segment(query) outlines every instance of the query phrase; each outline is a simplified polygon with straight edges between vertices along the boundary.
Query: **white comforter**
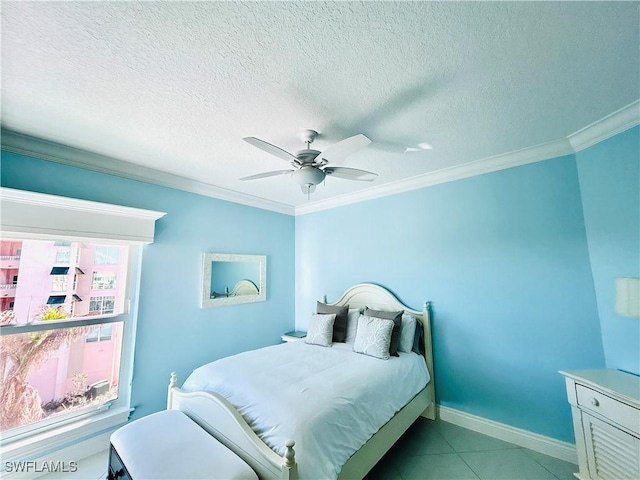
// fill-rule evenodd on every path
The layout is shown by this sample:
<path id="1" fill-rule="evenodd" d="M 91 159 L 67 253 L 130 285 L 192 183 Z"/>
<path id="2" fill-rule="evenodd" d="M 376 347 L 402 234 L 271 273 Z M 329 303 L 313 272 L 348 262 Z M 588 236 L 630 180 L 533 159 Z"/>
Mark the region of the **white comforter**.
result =
<path id="1" fill-rule="evenodd" d="M 303 479 L 331 479 L 337 477 L 344 463 L 381 427 L 425 386 L 429 380 L 424 358 L 414 353 L 403 353 L 386 361 L 353 352 L 351 344 L 335 343 L 330 347 L 311 345 L 298 341 L 246 352 L 210 363 L 195 370 L 184 383 L 183 389 L 187 391 L 207 390 L 220 394 L 234 406 L 263 441 L 279 454 L 283 455 L 285 440 L 294 439 L 299 477 Z"/>

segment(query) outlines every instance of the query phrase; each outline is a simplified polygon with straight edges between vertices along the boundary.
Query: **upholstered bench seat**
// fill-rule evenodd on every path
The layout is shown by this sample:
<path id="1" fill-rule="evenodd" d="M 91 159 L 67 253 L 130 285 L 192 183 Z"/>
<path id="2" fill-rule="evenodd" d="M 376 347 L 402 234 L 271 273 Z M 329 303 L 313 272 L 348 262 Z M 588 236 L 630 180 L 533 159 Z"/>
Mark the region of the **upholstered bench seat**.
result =
<path id="1" fill-rule="evenodd" d="M 237 480 L 257 480 L 257 475 L 246 463 L 183 413 L 176 410 L 166 410 L 136 420 L 120 428 L 111 435 L 111 445 L 109 478 L 141 480 L 212 479 Z"/>

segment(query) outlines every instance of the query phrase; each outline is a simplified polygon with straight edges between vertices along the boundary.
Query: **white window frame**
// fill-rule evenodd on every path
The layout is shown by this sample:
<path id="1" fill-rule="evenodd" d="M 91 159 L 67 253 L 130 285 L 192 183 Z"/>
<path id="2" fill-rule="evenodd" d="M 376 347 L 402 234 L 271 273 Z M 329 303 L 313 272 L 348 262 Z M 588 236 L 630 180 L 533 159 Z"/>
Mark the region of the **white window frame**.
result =
<path id="1" fill-rule="evenodd" d="M 118 398 L 101 405 L 93 405 L 64 414 L 59 414 L 39 422 L 37 426 L 31 424 L 9 430 L 9 436 L 5 432 L 0 440 L 0 446 L 4 458 L 4 445 L 23 439 L 36 437 L 60 426 L 81 421 L 91 415 L 124 406 L 129 404 L 132 369 L 132 356 L 131 360 L 131 370 L 126 369 L 130 358 L 124 355 L 135 346 L 135 328 L 131 329 L 129 323 L 135 323 L 135 318 L 131 313 L 131 308 L 137 306 L 133 300 L 137 298 L 139 280 L 135 277 L 125 283 L 126 297 L 127 301 L 122 313 L 118 314 L 101 314 L 89 317 L 71 318 L 58 321 L 46 321 L 46 323 L 34 323 L 8 327 L 9 332 L 15 334 L 46 330 L 68 326 L 85 326 L 94 325 L 99 326 L 110 323 L 123 323 L 119 378 L 125 380 L 118 383 Z M 141 258 L 141 245 L 129 245 L 129 258 L 132 263 L 128 265 L 127 274 L 137 275 Z M 133 265 L 137 262 L 138 266 Z"/>
<path id="2" fill-rule="evenodd" d="M 3 238 L 42 239 L 63 239 L 112 243 L 125 243 L 130 245 L 127 277 L 125 286 L 128 301 L 123 314 L 104 316 L 113 321 L 123 321 L 123 340 L 120 364 L 120 377 L 118 398 L 101 409 L 94 409 L 84 415 L 61 421 L 40 430 L 7 439 L 0 439 L 1 470 L 7 462 L 38 459 L 76 443 L 114 429 L 128 420 L 131 410 L 131 388 L 138 307 L 138 294 L 140 282 L 143 244 L 154 242 L 155 221 L 162 217 L 165 213 L 36 193 L 0 187 L 0 201 L 2 208 L 0 227 Z M 0 326 L 0 330 L 15 328 L 15 326 Z"/>

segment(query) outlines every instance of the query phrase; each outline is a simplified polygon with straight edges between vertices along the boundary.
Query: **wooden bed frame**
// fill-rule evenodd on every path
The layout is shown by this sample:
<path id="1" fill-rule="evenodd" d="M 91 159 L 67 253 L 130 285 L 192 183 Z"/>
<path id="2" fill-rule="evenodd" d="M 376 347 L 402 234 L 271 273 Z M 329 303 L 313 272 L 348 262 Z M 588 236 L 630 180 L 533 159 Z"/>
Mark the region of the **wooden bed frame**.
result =
<path id="1" fill-rule="evenodd" d="M 235 408 L 221 396 L 207 391 L 185 392 L 178 387 L 176 374 L 172 372 L 168 390 L 167 409 L 178 409 L 186 414 L 202 427 L 246 462 L 262 480 L 271 479 L 298 480 L 293 440 L 287 441 L 285 454 L 281 457 L 268 447 L 249 426 Z M 435 396 L 430 311 L 429 305 L 426 301 L 422 312 L 413 310 L 402 304 L 392 293 L 380 286 L 366 283 L 356 285 L 348 289 L 339 300 L 328 305 L 349 305 L 349 309 L 369 307 L 377 310 L 394 311 L 403 310 L 423 323 L 424 334 L 425 359 L 429 372 L 430 380 L 427 386 L 421 391 L 360 448 L 342 467 L 339 479 L 362 479 L 419 416 L 435 419 Z"/>

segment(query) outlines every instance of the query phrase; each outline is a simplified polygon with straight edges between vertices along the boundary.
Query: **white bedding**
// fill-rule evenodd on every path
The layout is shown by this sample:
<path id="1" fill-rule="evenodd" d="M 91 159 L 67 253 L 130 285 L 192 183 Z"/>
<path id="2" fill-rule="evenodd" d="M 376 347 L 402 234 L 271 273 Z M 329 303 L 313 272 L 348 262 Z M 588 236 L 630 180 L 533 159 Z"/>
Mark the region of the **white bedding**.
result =
<path id="1" fill-rule="evenodd" d="M 218 393 L 232 404 L 264 442 L 280 455 L 284 453 L 285 440 L 294 439 L 299 477 L 303 479 L 336 479 L 345 462 L 381 427 L 398 411 L 426 386 L 429 377 L 424 358 L 414 353 L 399 353 L 400 357 L 395 357 L 385 360 L 354 353 L 350 344 L 336 343 L 329 347 L 310 345 L 297 341 L 246 352 L 199 367 L 188 377 L 183 386 L 186 391 L 208 390 Z"/>

